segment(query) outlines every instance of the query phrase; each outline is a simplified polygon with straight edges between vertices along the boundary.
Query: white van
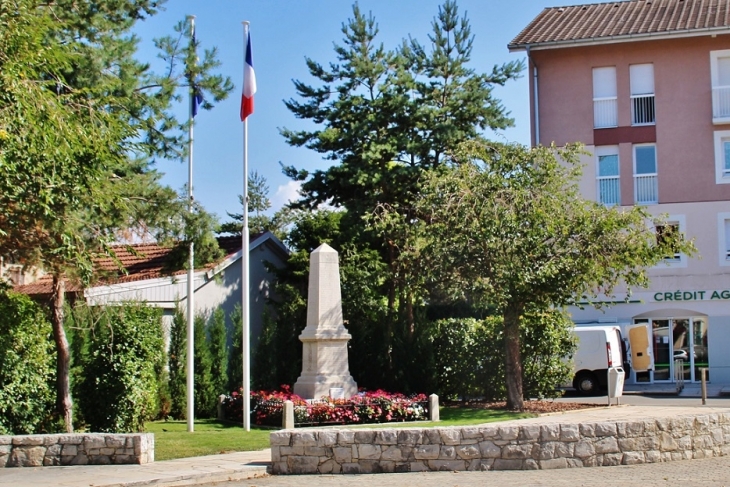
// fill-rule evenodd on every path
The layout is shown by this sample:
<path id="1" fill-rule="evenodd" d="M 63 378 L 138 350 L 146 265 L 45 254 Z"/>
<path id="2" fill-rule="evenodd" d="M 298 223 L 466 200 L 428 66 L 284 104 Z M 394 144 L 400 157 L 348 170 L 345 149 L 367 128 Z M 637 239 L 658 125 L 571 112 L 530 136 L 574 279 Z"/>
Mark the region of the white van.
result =
<path id="1" fill-rule="evenodd" d="M 594 394 L 607 389 L 609 367 L 623 367 L 627 374 L 631 367 L 639 373 L 653 368 L 653 359 L 650 344 L 648 325 L 644 324 L 622 326 L 627 333 L 628 339 L 624 340 L 620 326 L 614 325 L 576 326 L 573 330 L 578 338 L 577 348 L 573 357 L 574 371 L 572 387 L 582 394 Z"/>

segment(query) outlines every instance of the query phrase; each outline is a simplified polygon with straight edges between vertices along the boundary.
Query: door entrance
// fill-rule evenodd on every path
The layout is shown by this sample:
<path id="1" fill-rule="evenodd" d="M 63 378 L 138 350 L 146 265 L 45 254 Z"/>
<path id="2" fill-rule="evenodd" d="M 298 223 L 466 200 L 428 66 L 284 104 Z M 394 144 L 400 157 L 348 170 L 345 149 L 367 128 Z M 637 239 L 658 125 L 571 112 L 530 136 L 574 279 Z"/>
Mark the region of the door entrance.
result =
<path id="1" fill-rule="evenodd" d="M 636 319 L 634 323 L 647 323 L 651 325 L 652 335 L 652 346 L 654 357 L 654 368 L 652 376 L 652 382 L 674 382 L 681 377 L 684 381 L 699 382 L 701 375 L 700 369 L 708 367 L 709 363 L 707 349 L 707 320 L 703 317 L 690 317 L 688 318 L 662 318 Z"/>

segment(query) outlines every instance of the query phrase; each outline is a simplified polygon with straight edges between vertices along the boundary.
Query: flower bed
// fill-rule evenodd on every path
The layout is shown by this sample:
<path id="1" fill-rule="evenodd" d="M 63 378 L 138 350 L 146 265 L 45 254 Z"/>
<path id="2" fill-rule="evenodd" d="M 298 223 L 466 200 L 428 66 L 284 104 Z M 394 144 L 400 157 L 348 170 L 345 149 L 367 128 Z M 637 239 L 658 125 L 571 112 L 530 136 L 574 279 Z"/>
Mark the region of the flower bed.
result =
<path id="1" fill-rule="evenodd" d="M 364 391 L 349 399 L 335 399 L 324 397 L 318 400 L 306 400 L 292 393 L 289 386 L 283 385 L 280 391 L 256 391 L 251 393 L 251 421 L 259 425 L 282 426 L 283 402 L 289 400 L 294 403 L 295 425 L 300 426 L 310 426 L 334 424 L 356 424 L 398 422 L 424 420 L 428 418 L 428 400 L 424 394 L 409 396 L 397 393 L 390 393 L 380 390 L 372 392 Z M 234 392 L 223 401 L 226 419 L 242 422 L 242 403 L 243 397 L 241 393 Z"/>

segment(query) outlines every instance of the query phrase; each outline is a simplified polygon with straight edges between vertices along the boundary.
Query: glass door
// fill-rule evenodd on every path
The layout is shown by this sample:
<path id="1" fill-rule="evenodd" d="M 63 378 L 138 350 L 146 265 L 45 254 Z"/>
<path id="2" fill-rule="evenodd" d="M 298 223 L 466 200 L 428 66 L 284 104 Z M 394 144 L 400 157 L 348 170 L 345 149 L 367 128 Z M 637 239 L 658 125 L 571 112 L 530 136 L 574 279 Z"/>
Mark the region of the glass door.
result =
<path id="1" fill-rule="evenodd" d="M 694 381 L 701 381 L 701 375 L 700 368 L 709 368 L 709 361 L 707 344 L 708 336 L 707 320 L 704 318 L 694 318 L 692 321 L 692 330 L 691 337 L 692 341 L 691 356 L 693 367 Z M 709 380 L 709 369 L 706 373 L 706 379 Z"/>
<path id="2" fill-rule="evenodd" d="M 668 382 L 672 380 L 671 336 L 670 327 L 670 320 L 666 319 L 652 319 L 652 324 L 654 363 L 654 372 L 653 377 L 655 382 Z"/>
<path id="3" fill-rule="evenodd" d="M 671 319 L 672 339 L 672 352 L 673 370 L 672 377 L 677 379 L 681 376 L 684 381 L 692 381 L 691 352 L 689 319 Z"/>

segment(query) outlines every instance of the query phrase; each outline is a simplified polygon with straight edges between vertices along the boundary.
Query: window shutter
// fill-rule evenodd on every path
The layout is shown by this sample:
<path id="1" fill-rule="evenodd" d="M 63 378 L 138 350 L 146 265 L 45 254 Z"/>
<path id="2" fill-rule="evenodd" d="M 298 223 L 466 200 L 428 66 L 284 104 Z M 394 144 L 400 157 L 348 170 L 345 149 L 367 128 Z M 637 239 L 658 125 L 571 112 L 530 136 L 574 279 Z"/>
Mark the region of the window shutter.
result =
<path id="1" fill-rule="evenodd" d="M 725 250 L 725 258 L 729 260 L 730 260 L 730 219 L 725 219 L 724 222 L 724 228 Z"/>
<path id="2" fill-rule="evenodd" d="M 653 64 L 630 65 L 630 83 L 631 95 L 654 94 L 654 77 Z"/>
<path id="3" fill-rule="evenodd" d="M 594 98 L 600 98 L 613 97 L 617 96 L 616 79 L 616 68 L 612 66 L 612 67 L 593 68 L 593 94 Z"/>
<path id="4" fill-rule="evenodd" d="M 718 78 L 717 82 L 718 82 L 717 86 L 730 86 L 730 57 L 718 57 L 717 60 L 717 67 L 718 69 L 717 74 Z"/>

